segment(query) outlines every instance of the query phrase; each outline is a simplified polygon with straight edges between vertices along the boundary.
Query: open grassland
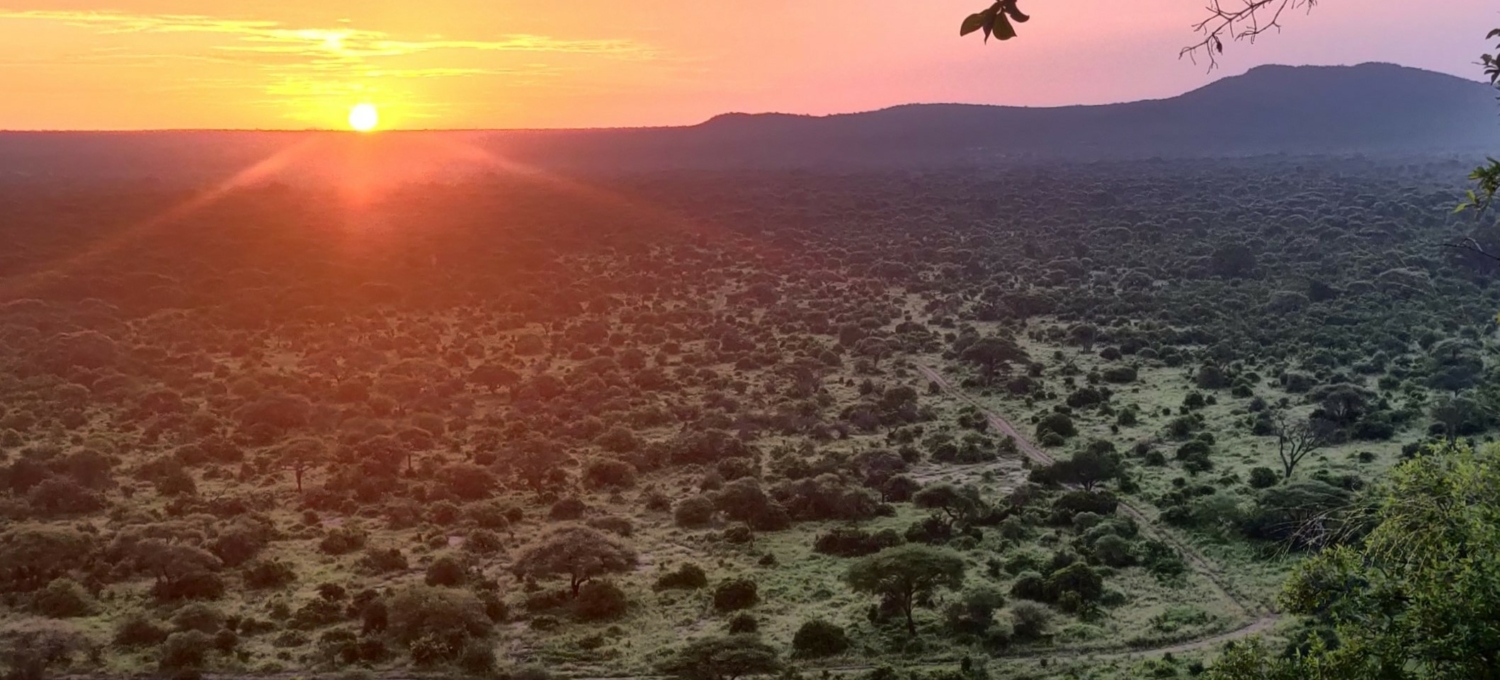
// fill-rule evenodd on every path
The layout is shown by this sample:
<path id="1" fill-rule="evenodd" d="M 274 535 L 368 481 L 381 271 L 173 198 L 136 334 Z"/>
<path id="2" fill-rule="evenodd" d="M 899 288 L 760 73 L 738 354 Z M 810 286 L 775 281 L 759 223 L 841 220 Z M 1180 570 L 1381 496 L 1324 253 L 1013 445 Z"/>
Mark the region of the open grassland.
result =
<path id="1" fill-rule="evenodd" d="M 8 665 L 81 675 L 186 674 L 577 677 L 696 676 L 718 659 L 693 650 L 742 650 L 748 676 L 781 668 L 853 676 L 1176 678 L 1208 664 L 1228 640 L 1265 631 L 1296 644 L 1310 633 L 1302 621 L 1277 616 L 1281 580 L 1308 552 L 1352 539 L 1362 527 L 1339 521 L 1390 468 L 1436 440 L 1487 438 L 1496 418 L 1493 312 L 1500 307 L 1492 264 L 1421 246 L 1471 228 L 1447 216 L 1449 164 L 1257 161 L 1130 164 L 965 172 L 631 177 L 586 197 L 516 178 L 399 191 L 357 211 L 336 209 L 316 188 L 255 187 L 156 230 L 119 234 L 182 197 L 148 189 L 69 187 L 3 198 L 19 217 L 0 226 L 6 287 L 0 310 L 0 632 Z"/>

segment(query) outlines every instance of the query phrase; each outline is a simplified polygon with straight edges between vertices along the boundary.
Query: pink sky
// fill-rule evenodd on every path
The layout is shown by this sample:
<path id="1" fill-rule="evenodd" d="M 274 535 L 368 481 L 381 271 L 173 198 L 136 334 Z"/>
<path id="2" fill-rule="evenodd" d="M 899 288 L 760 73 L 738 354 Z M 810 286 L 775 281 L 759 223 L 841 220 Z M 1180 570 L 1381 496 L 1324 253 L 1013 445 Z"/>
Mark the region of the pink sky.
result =
<path id="1" fill-rule="evenodd" d="M 1032 17 L 1017 39 L 998 46 L 956 36 L 962 16 L 984 7 L 988 0 L 532 0 L 264 0 L 210 3 L 199 0 L 0 0 L 0 129 L 284 128 L 341 127 L 350 106 L 367 101 L 380 107 L 384 127 L 558 127 L 692 124 L 725 111 L 825 113 L 865 110 L 912 102 L 965 102 L 1026 105 L 1098 103 L 1170 96 L 1263 63 L 1336 64 L 1387 61 L 1476 78 L 1486 30 L 1500 24 L 1500 11 L 1487 0 L 1400 0 L 1321 0 L 1313 13 L 1289 15 L 1285 30 L 1251 45 L 1231 45 L 1217 74 L 1177 58 L 1178 48 L 1194 39 L 1189 26 L 1204 14 L 1202 0 L 1020 0 Z"/>

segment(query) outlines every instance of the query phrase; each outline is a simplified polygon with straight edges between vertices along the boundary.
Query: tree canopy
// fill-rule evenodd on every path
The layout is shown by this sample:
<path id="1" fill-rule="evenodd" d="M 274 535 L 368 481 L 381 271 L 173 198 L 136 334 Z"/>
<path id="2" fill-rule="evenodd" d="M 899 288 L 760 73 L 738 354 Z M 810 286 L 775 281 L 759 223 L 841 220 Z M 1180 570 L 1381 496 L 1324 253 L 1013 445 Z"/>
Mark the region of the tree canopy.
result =
<path id="1" fill-rule="evenodd" d="M 1315 677 L 1331 680 L 1374 678 L 1500 678 L 1500 514 L 1500 446 L 1476 453 L 1461 447 L 1418 458 L 1396 469 L 1380 494 L 1374 514 L 1375 527 L 1360 543 L 1331 548 L 1300 566 L 1286 585 L 1281 602 L 1287 610 L 1334 631 L 1334 641 L 1316 643 L 1305 653 L 1273 655 L 1261 644 L 1244 645 L 1231 650 L 1208 674 L 1214 680 L 1285 679 Z"/>
<path id="2" fill-rule="evenodd" d="M 917 602 L 927 600 L 938 589 L 958 589 L 963 586 L 966 565 L 960 556 L 950 550 L 918 545 L 909 545 L 886 550 L 864 558 L 852 565 L 845 578 L 855 591 L 880 596 L 896 604 L 904 615 L 908 634 L 917 634 L 912 610 Z"/>
<path id="3" fill-rule="evenodd" d="M 527 576 L 565 575 L 569 578 L 572 595 L 576 597 L 582 585 L 595 577 L 610 573 L 624 572 L 634 567 L 636 560 L 635 553 L 598 530 L 581 526 L 572 526 L 556 530 L 520 555 L 513 568 L 517 574 Z"/>

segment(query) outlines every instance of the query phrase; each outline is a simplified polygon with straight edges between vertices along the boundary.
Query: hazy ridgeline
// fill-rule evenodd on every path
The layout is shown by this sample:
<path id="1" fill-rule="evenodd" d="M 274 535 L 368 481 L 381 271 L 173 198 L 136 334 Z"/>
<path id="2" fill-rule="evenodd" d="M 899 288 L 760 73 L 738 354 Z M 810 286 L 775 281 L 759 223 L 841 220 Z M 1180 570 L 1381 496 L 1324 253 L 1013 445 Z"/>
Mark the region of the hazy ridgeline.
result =
<path id="1" fill-rule="evenodd" d="M 1240 157 L 1273 154 L 1362 154 L 1392 156 L 1456 152 L 1476 155 L 1500 142 L 1492 90 L 1482 84 L 1445 75 L 1386 64 L 1367 64 L 1354 67 L 1262 67 L 1174 98 L 1112 105 L 1047 108 L 953 105 L 909 105 L 874 112 L 823 117 L 727 114 L 693 127 L 619 130 L 389 133 L 372 137 L 324 132 L 0 133 L 0 181 L 151 180 L 173 184 L 230 176 L 289 150 L 307 151 L 284 172 L 288 178 L 342 178 L 350 162 L 408 165 L 414 156 L 435 166 L 424 178 L 461 176 L 495 170 L 486 158 L 543 170 L 611 174 L 636 171 L 742 169 L 892 169 L 1066 161 Z"/>

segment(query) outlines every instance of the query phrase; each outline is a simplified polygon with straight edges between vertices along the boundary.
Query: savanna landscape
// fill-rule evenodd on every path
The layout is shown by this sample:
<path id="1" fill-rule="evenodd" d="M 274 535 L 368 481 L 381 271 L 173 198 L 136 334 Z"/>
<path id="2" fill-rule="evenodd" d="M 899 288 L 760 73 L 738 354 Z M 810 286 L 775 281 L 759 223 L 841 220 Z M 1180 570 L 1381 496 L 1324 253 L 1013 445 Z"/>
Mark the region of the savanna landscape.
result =
<path id="1" fill-rule="evenodd" d="M 613 191 L 652 198 L 650 211 L 527 180 L 467 182 L 388 197 L 336 221 L 319 214 L 328 197 L 284 185 L 256 188 L 45 277 L 27 267 L 86 249 L 133 217 L 167 208 L 177 196 L 87 188 L 6 197 L 26 216 L 5 267 L 25 293 L 5 305 L 3 571 L 10 630 L 76 646 L 73 663 L 117 674 L 189 669 L 265 673 L 304 669 L 540 669 L 577 677 L 655 675 L 684 641 L 748 635 L 809 671 L 985 664 L 1003 675 L 1189 673 L 1212 648 L 1192 643 L 1270 625 L 1292 640 L 1318 629 L 1277 619 L 1276 594 L 1291 563 L 1353 529 L 1299 521 L 1350 504 L 1390 467 L 1444 441 L 1483 439 L 1492 427 L 1494 264 L 1454 250 L 1410 251 L 1407 243 L 1466 234 L 1467 217 L 1452 216 L 1451 163 L 1393 165 L 1249 160 L 831 177 L 811 181 L 772 174 L 638 179 Z M 933 570 L 913 594 L 890 590 L 878 573 L 893 555 Z M 81 205 L 106 222 L 80 225 Z M 1170 657 L 1133 651 L 1180 646 Z"/>
<path id="2" fill-rule="evenodd" d="M 1470 121 L 1490 86 L 1388 65 L 1319 70 L 1264 68 L 1173 100 L 1056 112 L 1056 127 L 1029 121 L 1033 110 L 923 108 L 817 120 L 731 115 L 694 128 L 550 136 L 471 133 L 0 134 L 0 372 L 0 664 L 7 680 L 149 677 L 376 680 L 419 677 L 738 680 L 757 676 L 872 680 L 1434 678 L 1497 678 L 1500 364 L 1496 362 L 1500 230 L 1484 210 L 1500 183 L 1461 148 L 1450 120 L 1426 110 L 1319 103 L 1326 92 L 1368 93 L 1370 83 L 1400 81 L 1404 99 Z M 1280 136 L 1256 114 L 1230 139 L 1205 120 L 1250 100 L 1289 117 L 1346 122 Z M 956 133 L 999 123 L 1035 150 L 966 144 Z M 1015 36 L 1013 0 L 978 15 L 986 38 Z M 1076 118 L 1112 132 L 1081 141 L 1065 123 Z M 1144 110 L 1203 124 L 1156 127 Z M 378 124 L 372 105 L 351 125 L 367 133 Z M 243 171 L 237 158 L 269 150 L 270 160 Z M 419 163 L 392 161 L 415 148 L 435 149 Z M 1399 145 L 1374 144 L 1399 128 Z"/>

